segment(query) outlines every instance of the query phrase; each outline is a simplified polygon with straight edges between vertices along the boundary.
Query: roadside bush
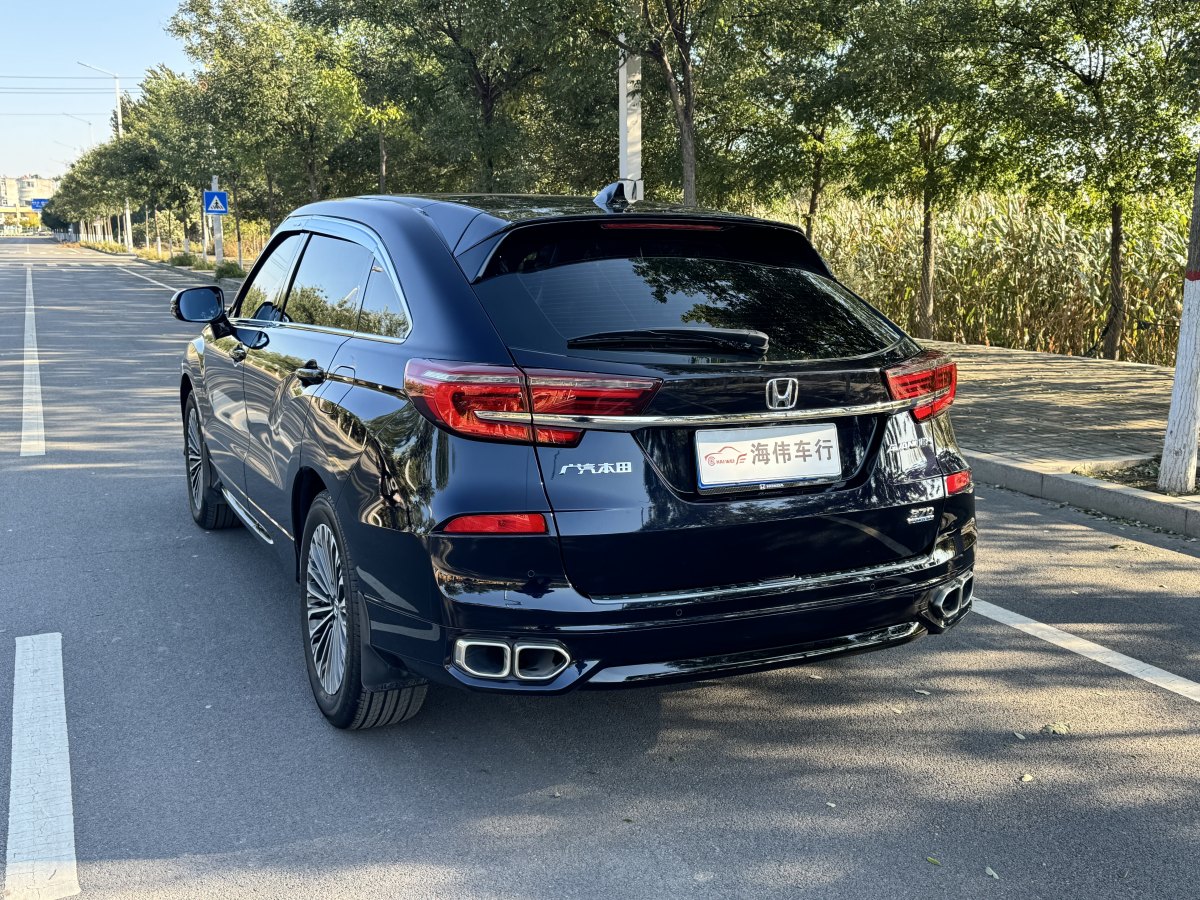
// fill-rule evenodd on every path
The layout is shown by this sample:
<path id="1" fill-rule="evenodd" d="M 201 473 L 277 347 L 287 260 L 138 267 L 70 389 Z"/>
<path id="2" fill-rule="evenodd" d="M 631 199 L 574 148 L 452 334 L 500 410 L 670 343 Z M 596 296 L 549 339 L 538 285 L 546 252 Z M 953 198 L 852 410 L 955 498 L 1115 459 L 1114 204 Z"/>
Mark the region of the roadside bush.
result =
<path id="1" fill-rule="evenodd" d="M 112 241 L 88 241 L 80 243 L 80 246 L 102 252 L 113 254 L 124 254 L 127 252 L 124 244 Z"/>
<path id="2" fill-rule="evenodd" d="M 193 257 L 194 261 L 192 265 L 192 268 L 205 271 L 212 271 L 215 267 L 214 263 L 210 260 L 204 257 Z"/>
<path id="3" fill-rule="evenodd" d="M 168 261 L 170 265 L 182 267 L 193 267 L 196 263 L 197 259 L 193 254 L 187 253 L 180 253 L 171 257 Z"/>
<path id="4" fill-rule="evenodd" d="M 229 260 L 225 260 L 215 267 L 214 274 L 217 279 L 244 279 L 247 273 L 235 262 Z"/>

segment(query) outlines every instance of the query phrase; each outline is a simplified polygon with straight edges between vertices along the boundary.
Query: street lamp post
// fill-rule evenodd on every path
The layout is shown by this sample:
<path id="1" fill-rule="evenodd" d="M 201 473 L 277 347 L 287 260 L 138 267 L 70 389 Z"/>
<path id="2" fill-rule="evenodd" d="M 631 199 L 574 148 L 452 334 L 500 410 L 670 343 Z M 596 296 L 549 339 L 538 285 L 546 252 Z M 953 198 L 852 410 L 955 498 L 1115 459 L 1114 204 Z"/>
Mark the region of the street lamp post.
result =
<path id="1" fill-rule="evenodd" d="M 116 114 L 118 138 L 123 138 L 122 108 L 120 86 L 120 77 L 116 73 L 79 61 L 81 66 L 97 71 L 114 78 L 114 82 L 116 101 Z M 133 253 L 133 246 L 131 212 L 128 197 L 124 202 L 124 232 L 125 244 L 127 252 Z"/>

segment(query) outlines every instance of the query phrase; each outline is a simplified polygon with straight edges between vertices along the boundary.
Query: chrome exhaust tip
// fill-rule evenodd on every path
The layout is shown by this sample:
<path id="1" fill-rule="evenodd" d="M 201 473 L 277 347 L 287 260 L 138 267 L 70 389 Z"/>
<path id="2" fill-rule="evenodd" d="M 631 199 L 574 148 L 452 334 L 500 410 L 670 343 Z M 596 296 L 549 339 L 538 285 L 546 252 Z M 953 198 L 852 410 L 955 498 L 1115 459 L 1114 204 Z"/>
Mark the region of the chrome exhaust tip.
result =
<path id="1" fill-rule="evenodd" d="M 509 676 L 512 666 L 512 650 L 506 642 L 495 640 L 468 638 L 458 638 L 454 646 L 454 663 L 464 672 L 475 677 L 491 679 L 501 679 Z"/>
<path id="2" fill-rule="evenodd" d="M 513 671 L 517 679 L 525 681 L 546 681 L 556 677 L 569 667 L 571 660 L 570 656 L 564 648 L 557 644 L 529 642 L 519 642 L 514 645 Z"/>
<path id="3" fill-rule="evenodd" d="M 966 612 L 971 603 L 973 596 L 973 574 L 969 573 L 958 577 L 936 589 L 929 603 L 930 609 L 937 617 L 944 624 L 954 621 Z"/>

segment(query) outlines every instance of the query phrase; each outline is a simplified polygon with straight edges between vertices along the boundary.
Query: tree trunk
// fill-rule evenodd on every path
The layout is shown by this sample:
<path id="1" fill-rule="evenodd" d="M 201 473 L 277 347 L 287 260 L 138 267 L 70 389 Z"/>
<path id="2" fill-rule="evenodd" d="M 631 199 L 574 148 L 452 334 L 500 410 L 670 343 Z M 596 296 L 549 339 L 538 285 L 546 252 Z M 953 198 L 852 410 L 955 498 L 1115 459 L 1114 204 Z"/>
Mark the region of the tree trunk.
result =
<path id="1" fill-rule="evenodd" d="M 174 256 L 173 231 L 173 215 L 168 207 L 167 214 L 167 227 L 168 259 Z"/>
<path id="2" fill-rule="evenodd" d="M 1115 360 L 1120 358 L 1126 315 L 1126 301 L 1123 283 L 1123 207 L 1119 201 L 1112 204 L 1111 247 L 1110 310 L 1103 338 L 1102 354 L 1104 358 Z"/>
<path id="3" fill-rule="evenodd" d="M 156 257 L 161 260 L 162 256 L 162 249 L 161 234 L 159 227 L 158 210 L 156 205 L 154 212 L 154 224 L 156 243 Z"/>
<path id="4" fill-rule="evenodd" d="M 266 178 L 268 198 L 267 210 L 268 216 L 268 232 L 273 231 L 275 222 L 277 221 L 272 173 L 269 170 L 265 172 Z"/>
<path id="5" fill-rule="evenodd" d="M 660 46 L 652 49 L 650 54 L 658 60 L 663 70 L 676 118 L 679 135 L 683 205 L 694 207 L 697 203 L 696 180 L 696 157 L 694 127 L 694 97 L 690 101 L 686 93 L 681 91 L 668 55 L 665 49 Z M 690 85 L 690 80 L 685 77 L 685 81 Z M 685 67 L 689 65 L 685 60 Z"/>
<path id="6" fill-rule="evenodd" d="M 387 150 L 385 141 L 384 126 L 382 121 L 379 125 L 378 139 L 379 147 L 379 165 L 378 188 L 381 194 L 387 193 Z"/>
<path id="7" fill-rule="evenodd" d="M 816 217 L 819 209 L 819 204 L 822 188 L 824 152 L 818 150 L 814 163 L 808 211 L 805 221 L 805 234 L 811 243 L 813 237 Z"/>
<path id="8" fill-rule="evenodd" d="M 923 198 L 922 249 L 918 303 L 915 328 L 916 336 L 923 339 L 930 339 L 934 337 L 935 306 L 935 282 L 934 275 L 936 256 L 935 208 L 931 192 L 926 189 Z"/>
<path id="9" fill-rule="evenodd" d="M 1182 493 L 1195 492 L 1200 424 L 1200 158 L 1198 158 L 1183 294 L 1183 303 L 1173 389 L 1158 483 L 1160 490 Z"/>

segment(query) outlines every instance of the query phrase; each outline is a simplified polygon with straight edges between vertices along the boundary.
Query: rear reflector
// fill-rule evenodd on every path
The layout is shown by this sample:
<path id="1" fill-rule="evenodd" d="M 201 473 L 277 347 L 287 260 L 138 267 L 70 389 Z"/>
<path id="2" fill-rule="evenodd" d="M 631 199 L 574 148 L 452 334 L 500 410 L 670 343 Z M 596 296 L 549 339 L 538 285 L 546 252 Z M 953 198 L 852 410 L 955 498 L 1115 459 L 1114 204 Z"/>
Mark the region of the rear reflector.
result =
<path id="1" fill-rule="evenodd" d="M 405 366 L 405 390 L 421 412 L 439 426 L 462 435 L 484 439 L 570 446 L 578 443 L 583 433 L 581 429 L 534 426 L 531 414 L 549 415 L 608 416 L 635 415 L 645 408 L 661 382 L 654 379 L 534 369 L 523 371 L 515 367 L 473 365 L 414 359 Z M 491 422 L 477 417 L 480 412 L 523 413 L 519 421 Z"/>
<path id="2" fill-rule="evenodd" d="M 896 400 L 919 399 L 924 400 L 912 410 L 913 415 L 920 422 L 941 412 L 950 406 L 953 401 L 956 389 L 957 365 L 945 354 L 935 350 L 929 350 L 898 366 L 884 370 L 883 374 L 891 397 Z"/>
<path id="3" fill-rule="evenodd" d="M 518 513 L 516 514 L 477 514 L 458 516 L 448 521 L 442 530 L 448 533 L 463 534 L 547 534 L 548 530 L 544 515 L 531 513 Z"/>
<path id="4" fill-rule="evenodd" d="M 945 487 L 947 495 L 953 495 L 965 492 L 971 489 L 973 483 L 970 470 L 965 470 L 945 476 Z"/>

